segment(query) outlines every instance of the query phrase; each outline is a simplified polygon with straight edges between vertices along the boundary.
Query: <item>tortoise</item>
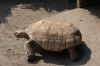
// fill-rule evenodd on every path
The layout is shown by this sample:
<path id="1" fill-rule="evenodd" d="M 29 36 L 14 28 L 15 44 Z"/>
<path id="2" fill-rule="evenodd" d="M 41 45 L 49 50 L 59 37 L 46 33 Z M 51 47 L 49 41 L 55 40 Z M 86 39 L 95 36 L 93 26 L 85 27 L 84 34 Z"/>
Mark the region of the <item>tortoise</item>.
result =
<path id="1" fill-rule="evenodd" d="M 40 47 L 45 50 L 50 51 L 59 52 L 65 50 L 63 49 L 67 49 L 69 53 L 70 57 L 70 59 L 75 61 L 75 60 L 79 59 L 79 55 L 77 51 L 76 50 L 77 46 L 81 44 L 82 40 L 82 35 L 79 29 L 80 28 L 77 28 L 74 24 L 66 22 L 59 22 L 61 21 L 57 22 L 56 21 L 48 20 L 44 19 L 32 24 L 23 30 L 18 30 L 14 32 L 14 35 L 18 38 L 26 38 L 27 40 L 24 45 L 24 47 L 27 53 L 28 57 L 27 61 L 28 60 L 29 61 L 33 61 L 35 60 L 37 56 L 36 53 L 37 53 L 36 50 L 36 46 L 39 47 Z"/>

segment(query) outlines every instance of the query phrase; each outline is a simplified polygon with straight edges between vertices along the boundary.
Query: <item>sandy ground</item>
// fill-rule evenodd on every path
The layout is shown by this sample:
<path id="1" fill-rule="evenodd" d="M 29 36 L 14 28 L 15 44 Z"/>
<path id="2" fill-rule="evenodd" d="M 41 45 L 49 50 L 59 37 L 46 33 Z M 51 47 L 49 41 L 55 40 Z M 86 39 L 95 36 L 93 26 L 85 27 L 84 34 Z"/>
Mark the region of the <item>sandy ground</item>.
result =
<path id="1" fill-rule="evenodd" d="M 77 9 L 68 11 L 65 9 L 60 9 L 64 11 L 65 12 L 60 13 L 60 11 L 53 9 L 52 12 L 47 11 L 44 7 L 42 9 L 42 7 L 37 10 L 29 9 L 23 9 L 22 10 L 21 5 L 17 4 L 19 5 L 13 7 L 11 6 L 13 5 L 9 4 L 0 3 L 0 19 L 3 19 L 0 22 L 0 66 L 99 66 L 100 64 L 100 60 L 99 62 L 100 56 L 100 8 L 99 6 L 86 8 L 87 9 Z M 83 42 L 81 46 L 78 47 L 81 49 L 78 49 L 81 57 L 80 61 L 76 62 L 71 62 L 69 58 L 70 57 L 67 57 L 66 53 L 63 53 L 59 54 L 58 52 L 58 55 L 54 53 L 55 54 L 50 54 L 48 57 L 48 55 L 41 60 L 35 63 L 27 63 L 26 58 L 25 52 L 23 47 L 25 40 L 26 39 L 23 39 L 17 40 L 13 34 L 15 30 L 22 29 L 26 27 L 32 23 L 33 23 L 39 20 L 44 19 L 44 18 L 49 19 L 51 19 L 57 21 L 63 21 L 70 22 L 74 24 L 79 28 L 82 33 L 83 37 Z M 58 14 L 59 13 L 61 14 Z M 56 15 L 57 14 L 59 15 Z M 57 16 L 54 16 L 55 15 Z"/>

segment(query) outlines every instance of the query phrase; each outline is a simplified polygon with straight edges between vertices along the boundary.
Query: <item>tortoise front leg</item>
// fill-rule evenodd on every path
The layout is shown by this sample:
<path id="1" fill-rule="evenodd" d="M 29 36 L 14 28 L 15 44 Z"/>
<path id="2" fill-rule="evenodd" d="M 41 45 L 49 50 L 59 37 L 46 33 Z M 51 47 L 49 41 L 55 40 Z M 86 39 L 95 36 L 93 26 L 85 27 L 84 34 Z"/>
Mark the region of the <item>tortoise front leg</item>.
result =
<path id="1" fill-rule="evenodd" d="M 29 39 L 29 40 L 25 42 L 24 46 L 25 50 L 27 53 L 28 57 L 27 61 L 30 61 L 28 62 L 33 61 L 35 60 L 35 55 L 34 44 L 33 40 Z"/>
<path id="2" fill-rule="evenodd" d="M 73 61 L 77 61 L 79 59 L 79 55 L 77 51 L 76 52 L 76 47 L 70 47 L 72 48 L 68 48 L 68 49 L 70 56 L 71 60 Z"/>

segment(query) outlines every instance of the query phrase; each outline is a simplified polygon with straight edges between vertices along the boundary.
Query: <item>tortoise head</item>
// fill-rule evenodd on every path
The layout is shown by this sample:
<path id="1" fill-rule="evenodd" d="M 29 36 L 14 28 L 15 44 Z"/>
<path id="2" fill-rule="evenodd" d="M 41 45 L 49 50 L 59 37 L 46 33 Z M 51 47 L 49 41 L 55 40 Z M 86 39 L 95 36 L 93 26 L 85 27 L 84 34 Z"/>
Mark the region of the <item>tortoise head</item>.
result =
<path id="1" fill-rule="evenodd" d="M 14 32 L 15 37 L 20 38 L 24 38 L 29 39 L 29 37 L 27 33 L 23 30 L 19 30 Z"/>

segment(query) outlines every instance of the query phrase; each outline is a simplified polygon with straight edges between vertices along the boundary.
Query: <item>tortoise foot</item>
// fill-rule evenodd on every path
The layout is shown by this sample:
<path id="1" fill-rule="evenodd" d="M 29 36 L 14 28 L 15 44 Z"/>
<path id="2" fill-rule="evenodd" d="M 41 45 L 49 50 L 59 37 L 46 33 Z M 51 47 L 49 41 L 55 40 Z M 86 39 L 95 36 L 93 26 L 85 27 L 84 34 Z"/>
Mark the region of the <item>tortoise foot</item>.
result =
<path id="1" fill-rule="evenodd" d="M 28 62 L 31 63 L 29 62 L 34 62 L 36 58 L 35 57 L 34 55 L 29 55 L 27 59 Z"/>

